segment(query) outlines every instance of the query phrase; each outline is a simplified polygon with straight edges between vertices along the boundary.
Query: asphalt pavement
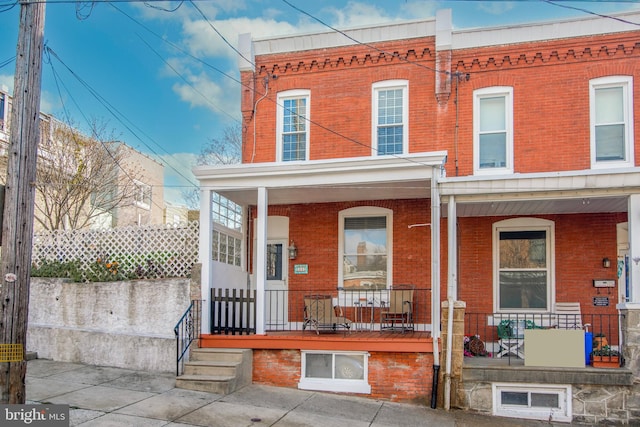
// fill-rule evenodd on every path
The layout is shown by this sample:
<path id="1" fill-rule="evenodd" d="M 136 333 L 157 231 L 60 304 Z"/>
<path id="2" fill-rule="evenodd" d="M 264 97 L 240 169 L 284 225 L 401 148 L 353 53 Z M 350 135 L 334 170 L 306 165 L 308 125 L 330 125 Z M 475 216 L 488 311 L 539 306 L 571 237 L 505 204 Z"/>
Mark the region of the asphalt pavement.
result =
<path id="1" fill-rule="evenodd" d="M 86 427 L 142 427 L 171 426 L 243 427 L 262 426 L 291 427 L 295 426 L 326 427 L 360 427 L 429 426 L 518 427 L 562 425 L 545 422 L 494 417 L 455 410 L 432 409 L 428 406 L 400 403 L 343 395 L 253 384 L 227 395 L 186 390 L 175 388 L 175 375 L 171 373 L 148 372 L 38 359 L 27 362 L 26 396 L 28 404 L 64 404 L 70 406 L 70 425 Z"/>

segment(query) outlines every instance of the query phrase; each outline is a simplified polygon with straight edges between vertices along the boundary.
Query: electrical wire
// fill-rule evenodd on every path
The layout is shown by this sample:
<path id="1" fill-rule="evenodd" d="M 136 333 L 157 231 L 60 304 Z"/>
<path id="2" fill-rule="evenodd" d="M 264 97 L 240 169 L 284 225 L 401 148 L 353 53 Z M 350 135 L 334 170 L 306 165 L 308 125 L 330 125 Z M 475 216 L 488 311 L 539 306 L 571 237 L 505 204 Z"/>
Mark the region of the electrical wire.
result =
<path id="1" fill-rule="evenodd" d="M 138 140 L 147 147 L 150 151 L 161 159 L 157 152 L 146 143 L 144 141 L 132 127 L 134 127 L 160 148 L 167 154 L 171 156 L 164 148 L 155 142 L 151 137 L 147 135 L 134 124 L 116 108 L 112 105 L 67 65 L 62 60 L 50 47 L 47 47 L 47 51 L 61 63 L 67 70 L 98 102 Z M 172 167 L 169 163 L 165 161 L 166 165 L 173 170 L 180 176 L 195 187 L 197 187 L 197 185 L 191 181 L 191 179 L 182 174 L 180 171 Z M 124 122 L 129 122 L 129 124 Z"/>
<path id="2" fill-rule="evenodd" d="M 610 19 L 627 24 L 638 26 L 640 26 L 640 23 L 630 21 L 610 15 L 597 13 L 590 10 L 569 5 L 565 3 L 561 3 L 553 0 L 540 0 L 543 2 L 555 6 L 572 10 L 580 11 L 581 12 L 592 15 L 607 19 Z"/>
<path id="3" fill-rule="evenodd" d="M 114 150 L 110 147 L 100 138 L 94 133 L 94 137 L 101 145 L 107 154 L 118 168 L 130 182 L 132 184 L 137 187 L 139 186 L 136 181 L 140 181 L 133 178 L 125 167 L 121 165 L 119 161 L 115 156 Z M 67 123 L 71 123 L 69 115 L 60 87 L 59 75 L 55 69 L 51 60 L 51 52 L 45 44 L 44 53 L 46 57 L 46 60 L 50 65 L 60 100 L 62 104 L 65 115 L 67 119 Z M 89 125 L 90 122 L 86 116 L 69 90 L 66 90 L 77 109 Z M 71 135 L 78 146 L 82 143 L 76 139 L 76 133 L 72 131 Z M 163 207 L 159 205 L 152 198 L 152 203 L 158 208 L 163 209 Z"/>
<path id="4" fill-rule="evenodd" d="M 367 47 L 385 55 L 389 55 L 398 59 L 425 69 L 435 73 L 440 73 L 448 75 L 452 73 L 450 71 L 440 70 L 410 60 L 401 56 L 397 53 L 388 52 L 373 45 L 368 43 L 362 42 L 349 35 L 345 32 L 338 29 L 328 24 L 322 20 L 296 6 L 291 3 L 287 0 L 281 0 L 281 1 L 300 13 L 301 13 L 307 16 L 335 32 L 340 34 L 359 45 Z"/>

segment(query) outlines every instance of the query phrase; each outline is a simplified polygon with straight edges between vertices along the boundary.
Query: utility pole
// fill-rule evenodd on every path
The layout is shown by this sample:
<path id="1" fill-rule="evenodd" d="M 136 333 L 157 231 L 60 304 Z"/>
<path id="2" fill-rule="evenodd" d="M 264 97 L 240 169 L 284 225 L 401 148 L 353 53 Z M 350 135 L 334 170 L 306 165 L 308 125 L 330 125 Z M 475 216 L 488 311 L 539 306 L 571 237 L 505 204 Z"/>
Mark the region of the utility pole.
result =
<path id="1" fill-rule="evenodd" d="M 0 281 L 0 373 L 0 403 L 25 404 L 25 383 L 26 367 L 25 352 L 28 315 L 35 191 L 37 148 L 39 140 L 39 116 L 44 29 L 45 3 L 31 0 L 22 0 L 21 4 L 14 84 L 14 94 L 10 125 L 10 143 L 8 155 L 3 224 Z"/>

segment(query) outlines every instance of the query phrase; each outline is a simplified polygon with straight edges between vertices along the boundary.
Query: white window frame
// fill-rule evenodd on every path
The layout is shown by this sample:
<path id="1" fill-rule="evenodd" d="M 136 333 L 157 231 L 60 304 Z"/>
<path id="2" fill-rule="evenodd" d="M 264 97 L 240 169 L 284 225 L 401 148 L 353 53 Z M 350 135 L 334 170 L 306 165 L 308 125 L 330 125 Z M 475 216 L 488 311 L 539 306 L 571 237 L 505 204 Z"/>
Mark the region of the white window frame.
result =
<path id="1" fill-rule="evenodd" d="M 134 200 L 136 206 L 143 209 L 150 210 L 153 196 L 152 191 L 152 186 L 144 183 L 140 181 L 135 180 L 134 183 L 136 190 Z M 148 191 L 148 203 L 145 199 L 145 195 Z"/>
<path id="2" fill-rule="evenodd" d="M 633 167 L 635 163 L 634 156 L 634 131 L 633 126 L 634 122 L 633 103 L 633 76 L 609 76 L 590 80 L 589 84 L 590 102 L 590 151 L 591 169 Z M 625 144 L 624 151 L 625 160 L 617 161 L 596 161 L 596 112 L 595 95 L 597 89 L 612 88 L 619 87 L 623 89 L 623 119 L 625 128 L 624 133 Z"/>
<path id="3" fill-rule="evenodd" d="M 572 422 L 572 389 L 571 385 L 540 384 L 518 383 L 492 383 L 492 394 L 493 396 L 492 415 L 498 416 L 549 421 L 568 422 Z M 557 394 L 559 405 L 558 411 L 553 411 L 548 408 L 517 405 L 502 404 L 502 391 L 510 392 L 527 393 L 530 397 L 531 393 L 552 394 Z"/>
<path id="4" fill-rule="evenodd" d="M 0 131 L 4 134 L 8 134 L 8 107 L 9 105 L 8 100 L 9 96 L 7 93 L 0 91 L 0 102 L 2 105 L 2 113 L 3 113 L 0 117 L 1 122 Z"/>
<path id="5" fill-rule="evenodd" d="M 300 380 L 298 384 L 299 389 L 307 390 L 367 394 L 371 394 L 371 386 L 368 381 L 368 360 L 370 355 L 368 352 L 346 351 L 301 351 L 301 371 Z M 306 378 L 306 356 L 309 354 L 323 354 L 332 355 L 332 374 L 335 375 L 335 355 L 359 355 L 363 356 L 364 367 L 363 379 L 347 379 L 325 378 Z"/>
<path id="6" fill-rule="evenodd" d="M 513 88 L 508 86 L 495 86 L 474 90 L 473 95 L 473 161 L 474 175 L 514 174 L 514 168 L 513 109 Z M 505 133 L 506 131 L 505 163 L 505 167 L 480 168 L 480 101 L 485 98 L 492 98 L 495 97 L 504 97 L 505 101 Z"/>
<path id="7" fill-rule="evenodd" d="M 390 155 L 397 155 L 408 154 L 409 150 L 409 89 L 409 84 L 408 80 L 399 80 L 389 80 L 373 83 L 372 88 L 372 156 L 378 156 L 378 150 L 378 94 L 382 91 L 398 89 L 402 89 L 402 106 L 403 110 L 402 121 L 403 132 L 402 153 L 387 154 Z"/>
<path id="8" fill-rule="evenodd" d="M 306 123 L 305 142 L 305 158 L 301 160 L 286 160 L 287 163 L 299 161 L 306 161 L 310 159 L 310 123 L 311 118 L 310 114 L 311 96 L 310 90 L 298 89 L 279 92 L 277 96 L 277 109 L 276 118 L 277 122 L 276 131 L 276 161 L 280 162 L 284 162 L 283 157 L 283 145 L 284 123 L 284 116 L 285 110 L 284 103 L 286 100 L 293 99 L 306 98 L 305 118 L 304 119 Z"/>
<path id="9" fill-rule="evenodd" d="M 231 229 L 214 222 L 212 227 L 211 244 L 211 260 L 242 269 L 243 267 L 243 253 L 244 247 L 242 238 L 242 234 L 240 231 Z M 230 238 L 234 244 L 234 249 L 233 258 L 230 257 L 228 248 Z M 222 241 L 224 238 L 227 242 L 227 249 L 223 252 L 221 249 Z M 214 236 L 218 235 L 217 240 Z"/>
<path id="10" fill-rule="evenodd" d="M 369 206 L 358 207 L 350 208 L 340 211 L 338 217 L 339 224 L 338 225 L 338 271 L 338 286 L 342 288 L 344 277 L 344 265 L 343 261 L 344 255 L 344 246 L 345 242 L 344 235 L 345 230 L 344 228 L 345 218 L 375 217 L 386 216 L 387 257 L 387 275 L 386 290 L 390 289 L 392 284 L 393 272 L 392 268 L 393 264 L 393 211 L 389 209 L 385 208 Z M 359 292 L 355 290 L 356 295 Z M 347 293 L 352 291 L 344 291 Z"/>
<path id="11" fill-rule="evenodd" d="M 514 218 L 496 222 L 493 225 L 493 300 L 494 312 L 501 313 L 512 313 L 533 312 L 550 313 L 555 305 L 555 224 L 553 221 L 537 218 Z M 546 309 L 525 308 L 517 309 L 500 309 L 500 279 L 499 275 L 500 271 L 499 259 L 500 233 L 504 231 L 546 231 L 547 287 L 547 305 Z"/>

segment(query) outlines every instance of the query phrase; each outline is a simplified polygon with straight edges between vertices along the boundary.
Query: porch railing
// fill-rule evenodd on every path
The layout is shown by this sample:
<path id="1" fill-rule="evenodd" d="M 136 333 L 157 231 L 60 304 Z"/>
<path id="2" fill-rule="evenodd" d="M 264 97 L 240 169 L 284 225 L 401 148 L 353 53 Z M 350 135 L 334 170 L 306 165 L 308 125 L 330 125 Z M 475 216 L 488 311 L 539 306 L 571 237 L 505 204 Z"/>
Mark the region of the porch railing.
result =
<path id="1" fill-rule="evenodd" d="M 184 368 L 184 360 L 192 342 L 199 336 L 201 328 L 201 300 L 193 300 L 174 328 L 174 332 L 176 339 L 176 350 L 177 354 L 176 363 L 176 375 L 180 375 L 181 371 L 181 367 Z"/>
<path id="2" fill-rule="evenodd" d="M 368 331 L 380 331 L 381 325 L 381 314 L 396 298 L 391 297 L 390 290 L 360 289 L 355 290 L 347 289 L 308 288 L 304 290 L 269 290 L 265 292 L 265 329 L 270 332 L 281 331 L 301 331 L 310 328 L 305 315 L 305 297 L 312 296 L 322 296 L 330 298 L 338 316 L 348 319 L 350 328 L 339 328 L 339 332 Z M 410 309 L 410 324 L 414 331 L 430 331 L 431 288 L 420 288 L 404 289 L 395 292 L 402 292 L 398 300 L 405 301 L 404 305 L 405 309 Z"/>
<path id="3" fill-rule="evenodd" d="M 232 289 L 217 289 L 215 288 L 211 290 L 211 301 L 210 314 L 211 324 L 211 334 L 239 335 L 256 333 L 256 290 Z"/>
<path id="4" fill-rule="evenodd" d="M 314 288 L 302 290 L 265 290 L 265 332 L 305 331 L 308 327 L 308 319 L 305 315 L 305 296 L 326 296 L 335 308 L 335 315 L 348 319 L 349 329 L 340 328 L 340 332 L 367 331 L 381 331 L 381 312 L 395 300 L 401 301 L 404 309 L 410 309 L 410 313 L 405 318 L 404 323 L 399 323 L 400 328 L 410 325 L 410 330 L 419 331 L 430 331 L 431 290 L 427 288 L 419 288 L 395 290 L 401 294 L 393 299 L 389 290 L 370 290 L 318 289 Z M 211 289 L 210 326 L 212 334 L 239 335 L 256 333 L 256 312 L 257 296 L 255 290 L 233 289 L 215 289 Z"/>
<path id="5" fill-rule="evenodd" d="M 550 328 L 567 329 L 583 329 L 590 333 L 584 336 L 593 340 L 593 350 L 599 350 L 606 345 L 605 349 L 622 352 L 620 338 L 620 321 L 623 315 L 617 314 L 584 313 L 580 314 L 536 313 L 479 313 L 467 312 L 465 316 L 465 356 L 483 356 L 507 359 L 509 364 L 514 360 L 523 359 L 524 333 L 525 329 L 546 329 Z"/>

